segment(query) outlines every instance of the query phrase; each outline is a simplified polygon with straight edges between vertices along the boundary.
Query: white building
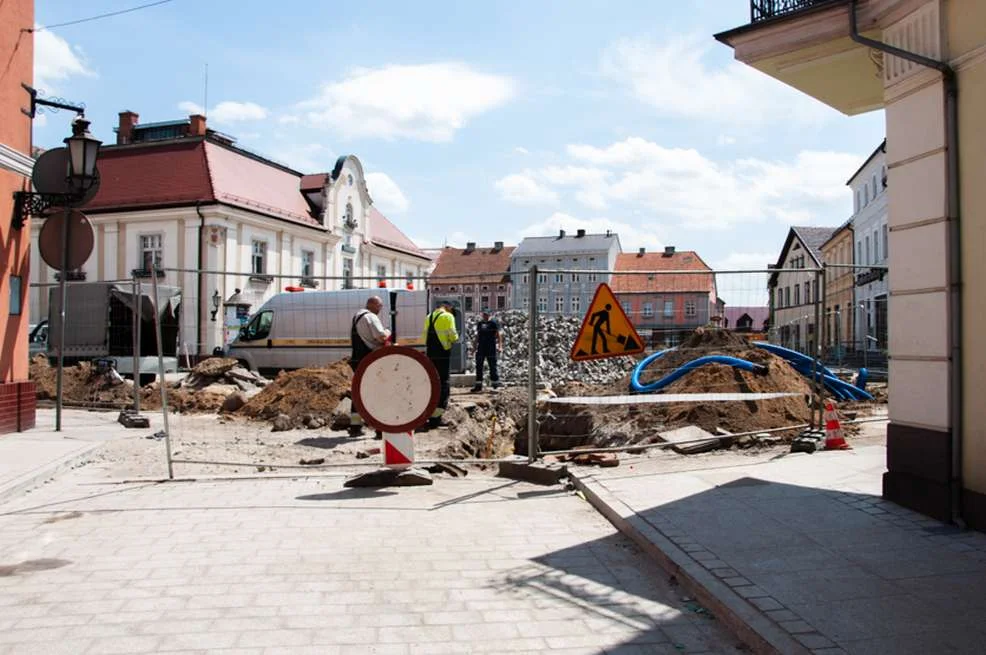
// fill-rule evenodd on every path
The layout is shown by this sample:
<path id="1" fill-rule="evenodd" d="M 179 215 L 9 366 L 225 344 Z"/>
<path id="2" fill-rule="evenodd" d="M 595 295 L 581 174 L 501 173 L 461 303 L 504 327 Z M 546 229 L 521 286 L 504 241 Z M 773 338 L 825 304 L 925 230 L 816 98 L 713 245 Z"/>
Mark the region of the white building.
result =
<path id="1" fill-rule="evenodd" d="M 354 155 L 340 157 L 331 173 L 305 175 L 236 146 L 232 138 L 207 128 L 205 117 L 194 115 L 185 120 L 139 125 L 135 112 L 121 112 L 116 145 L 102 148 L 98 164 L 102 183 L 96 196 L 84 209 L 95 229 L 95 245 L 92 255 L 75 277 L 91 281 L 130 280 L 135 276 L 148 284 L 152 267 L 171 269 L 158 282 L 182 287 L 181 344 L 193 356 L 207 354 L 223 343 L 223 319 L 213 320 L 213 297 L 224 300 L 234 297 L 254 309 L 274 294 L 291 287 L 327 289 L 376 286 L 378 280 L 387 279 L 391 286 L 404 286 L 407 279 L 420 286 L 432 261 L 372 204 L 360 161 Z M 33 252 L 32 282 L 54 282 L 57 273 L 43 264 L 36 247 L 40 220 L 32 222 Z M 32 294 L 34 316 L 47 316 L 47 294 Z"/>
<path id="2" fill-rule="evenodd" d="M 887 337 L 888 278 L 886 270 L 866 268 L 872 266 L 887 266 L 889 261 L 888 242 L 888 222 L 886 144 L 885 139 L 847 183 L 854 193 L 854 213 L 852 219 L 855 243 L 854 259 L 856 276 L 855 300 L 856 348 L 863 348 L 864 341 L 869 349 L 887 349 Z"/>
<path id="3" fill-rule="evenodd" d="M 528 272 L 534 264 L 541 270 L 584 271 L 576 273 L 569 272 L 539 273 L 538 288 L 538 311 L 542 313 L 583 315 L 590 305 L 599 283 L 609 283 L 611 276 L 608 272 L 616 269 L 617 256 L 622 250 L 617 234 L 608 231 L 604 234 L 586 234 L 585 229 L 580 229 L 573 236 L 560 229 L 559 235 L 548 237 L 530 237 L 523 239 L 510 256 L 510 277 L 512 284 L 512 306 L 516 309 L 528 309 L 530 305 L 530 296 L 528 284 Z"/>

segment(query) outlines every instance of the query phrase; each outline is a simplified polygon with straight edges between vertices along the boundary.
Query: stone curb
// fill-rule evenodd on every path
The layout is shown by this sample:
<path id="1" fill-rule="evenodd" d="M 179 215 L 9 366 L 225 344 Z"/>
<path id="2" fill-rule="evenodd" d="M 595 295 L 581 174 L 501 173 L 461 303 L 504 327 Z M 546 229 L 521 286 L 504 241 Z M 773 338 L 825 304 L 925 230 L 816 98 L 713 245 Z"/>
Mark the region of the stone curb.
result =
<path id="1" fill-rule="evenodd" d="M 585 496 L 586 500 L 622 533 L 633 541 L 650 557 L 669 573 L 674 575 L 683 588 L 756 653 L 763 654 L 797 655 L 811 652 L 768 618 L 755 609 L 740 596 L 640 516 L 591 476 L 578 471 L 569 471 L 569 478 L 575 487 Z"/>
<path id="2" fill-rule="evenodd" d="M 74 468 L 88 457 L 91 452 L 103 444 L 99 442 L 90 442 L 89 446 L 81 448 L 72 453 L 51 461 L 17 477 L 10 482 L 0 483 L 0 504 L 4 503 L 10 499 L 38 486 L 47 480 L 52 478 L 65 471 Z"/>

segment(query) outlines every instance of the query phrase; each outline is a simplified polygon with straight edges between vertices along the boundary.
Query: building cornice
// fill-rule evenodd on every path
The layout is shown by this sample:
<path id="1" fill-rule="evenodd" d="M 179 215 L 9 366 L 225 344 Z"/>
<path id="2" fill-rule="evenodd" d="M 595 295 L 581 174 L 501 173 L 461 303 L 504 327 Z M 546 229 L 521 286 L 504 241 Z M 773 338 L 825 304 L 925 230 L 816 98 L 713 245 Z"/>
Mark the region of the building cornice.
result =
<path id="1" fill-rule="evenodd" d="M 24 154 L 19 151 L 0 142 L 0 168 L 13 172 L 29 179 L 32 173 L 34 162 L 30 156 Z"/>

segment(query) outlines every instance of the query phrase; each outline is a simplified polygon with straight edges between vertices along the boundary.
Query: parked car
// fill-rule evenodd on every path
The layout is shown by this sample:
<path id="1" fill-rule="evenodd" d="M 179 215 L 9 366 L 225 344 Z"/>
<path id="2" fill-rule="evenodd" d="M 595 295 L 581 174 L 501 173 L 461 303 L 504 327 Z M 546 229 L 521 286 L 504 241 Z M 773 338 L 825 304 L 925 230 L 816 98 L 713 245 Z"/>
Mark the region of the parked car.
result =
<path id="1" fill-rule="evenodd" d="M 32 358 L 38 353 L 47 354 L 48 332 L 49 334 L 48 324 L 48 320 L 43 320 L 37 324 L 33 324 L 29 326 L 29 357 Z"/>

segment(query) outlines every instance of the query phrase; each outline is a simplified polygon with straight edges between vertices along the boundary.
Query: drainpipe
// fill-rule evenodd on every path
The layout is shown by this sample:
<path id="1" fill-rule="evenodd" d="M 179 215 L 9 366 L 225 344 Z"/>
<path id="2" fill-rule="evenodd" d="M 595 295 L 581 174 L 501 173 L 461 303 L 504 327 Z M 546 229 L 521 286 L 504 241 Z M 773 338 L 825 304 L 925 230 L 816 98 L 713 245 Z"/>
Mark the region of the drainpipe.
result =
<path id="1" fill-rule="evenodd" d="M 197 356 L 203 354 L 204 335 L 203 334 L 204 320 L 203 303 L 205 298 L 204 279 L 202 271 L 204 268 L 204 236 L 205 218 L 200 208 L 202 201 L 196 201 L 195 209 L 200 221 L 198 229 L 198 253 L 197 276 L 198 297 L 197 308 L 197 336 L 199 343 Z"/>
<path id="2" fill-rule="evenodd" d="M 963 478 L 962 473 L 962 432 L 963 422 L 962 409 L 963 387 L 961 350 L 962 346 L 962 326 L 960 218 L 958 103 L 958 84 L 954 69 L 948 64 L 862 36 L 858 31 L 856 10 L 859 0 L 852 0 L 850 8 L 850 37 L 857 43 L 938 71 L 942 74 L 945 92 L 946 170 L 947 198 L 947 238 L 946 242 L 948 305 L 950 323 L 948 332 L 950 365 L 949 382 L 950 389 L 949 410 L 951 429 L 951 461 L 950 484 L 952 521 L 961 527 L 965 527 L 962 511 Z"/>

